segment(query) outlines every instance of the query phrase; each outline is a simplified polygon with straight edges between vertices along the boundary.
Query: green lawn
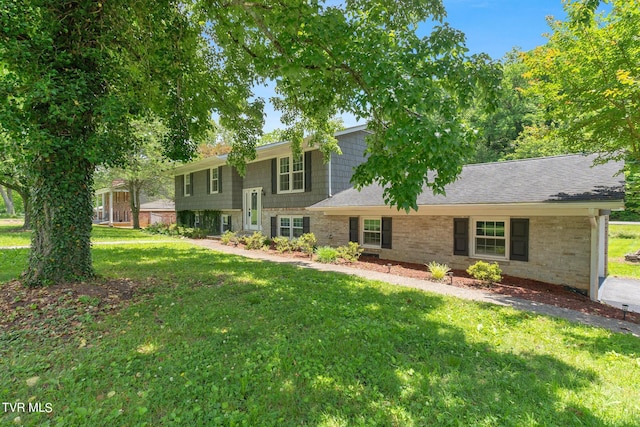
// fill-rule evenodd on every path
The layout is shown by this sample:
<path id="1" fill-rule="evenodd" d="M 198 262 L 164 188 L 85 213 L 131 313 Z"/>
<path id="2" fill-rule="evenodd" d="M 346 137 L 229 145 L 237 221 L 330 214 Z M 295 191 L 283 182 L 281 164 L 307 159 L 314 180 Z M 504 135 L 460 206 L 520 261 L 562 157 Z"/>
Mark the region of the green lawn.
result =
<path id="1" fill-rule="evenodd" d="M 221 254 L 180 242 L 153 245 L 97 246 L 93 249 L 96 269 L 101 275 L 155 282 L 141 301 L 98 323 L 87 313 L 79 334 L 65 341 L 42 338 L 38 330 L 27 333 L 0 332 L 0 396 L 3 401 L 32 401 L 52 404 L 52 414 L 19 414 L 24 425 L 109 426 L 113 425 L 336 426 L 512 425 L 517 426 L 559 425 L 640 425 L 640 339 L 498 306 L 469 302 L 338 274 L 326 273 Z M 0 413 L 0 424 L 13 422 L 16 414 Z M 30 387 L 26 379 L 38 376 L 40 382 Z M 0 273 L 8 266 L 0 257 Z"/>
<path id="2" fill-rule="evenodd" d="M 162 235 L 153 235 L 140 230 L 113 227 L 113 228 L 102 226 L 94 226 L 92 230 L 92 242 L 122 241 L 137 240 L 168 240 L 172 238 Z M 0 220 L 0 247 L 7 246 L 22 246 L 30 244 L 31 235 L 31 231 L 21 231 L 20 224 L 10 223 Z"/>
<path id="3" fill-rule="evenodd" d="M 624 260 L 626 254 L 640 250 L 640 224 L 636 225 L 611 225 L 609 232 L 609 274 L 617 276 L 640 278 L 640 265 L 631 263 Z"/>

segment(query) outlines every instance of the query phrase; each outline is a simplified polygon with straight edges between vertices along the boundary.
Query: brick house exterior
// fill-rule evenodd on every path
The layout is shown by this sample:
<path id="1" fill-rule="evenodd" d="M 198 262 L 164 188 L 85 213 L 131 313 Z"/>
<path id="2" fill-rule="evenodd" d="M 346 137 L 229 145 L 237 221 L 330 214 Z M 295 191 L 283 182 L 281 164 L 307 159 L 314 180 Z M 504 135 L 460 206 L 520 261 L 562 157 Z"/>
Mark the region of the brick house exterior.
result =
<path id="1" fill-rule="evenodd" d="M 418 210 L 407 213 L 384 205 L 382 194 L 384 190 L 375 184 L 356 192 L 350 183 L 354 167 L 365 161 L 366 129 L 363 125 L 336 133 L 342 155 L 333 154 L 326 164 L 318 148 L 305 147 L 302 157 L 293 158 L 289 143 L 277 143 L 257 148 L 257 158 L 248 164 L 244 178 L 226 164 L 226 156 L 208 158 L 179 168 L 175 176 L 177 212 L 215 210 L 221 212 L 224 220 L 220 231 L 228 229 L 247 232 L 262 231 L 265 235 L 295 237 L 305 232 L 314 232 L 320 245 L 340 246 L 355 240 L 368 252 L 384 259 L 422 263 L 437 261 L 462 270 L 478 260 L 497 261 L 506 274 L 582 289 L 597 300 L 599 282 L 606 276 L 607 228 L 609 211 L 623 208 L 624 183 L 618 173 L 623 164 L 614 162 L 593 166 L 594 157 L 577 155 L 466 166 L 457 181 L 446 187 L 446 196 L 435 196 L 426 187 L 418 198 Z"/>

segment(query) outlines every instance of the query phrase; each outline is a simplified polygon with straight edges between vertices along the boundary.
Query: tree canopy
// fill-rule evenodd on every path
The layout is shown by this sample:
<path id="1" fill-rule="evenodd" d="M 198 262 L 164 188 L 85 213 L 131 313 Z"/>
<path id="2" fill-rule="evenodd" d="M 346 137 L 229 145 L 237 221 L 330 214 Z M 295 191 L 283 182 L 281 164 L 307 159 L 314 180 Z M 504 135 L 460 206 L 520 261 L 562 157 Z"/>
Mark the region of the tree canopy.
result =
<path id="1" fill-rule="evenodd" d="M 555 122 L 561 135 L 572 144 L 575 150 L 602 153 L 605 158 L 620 158 L 629 156 L 637 161 L 640 157 L 640 43 L 638 39 L 640 32 L 640 0 L 612 0 L 608 12 L 596 12 L 595 8 L 600 1 L 567 2 L 565 7 L 570 18 L 567 22 L 550 20 L 551 31 L 547 43 L 529 52 L 525 57 L 532 92 L 541 96 L 547 109 L 547 116 Z"/>
<path id="2" fill-rule="evenodd" d="M 441 0 L 419 1 L 348 0 L 337 6 L 316 0 L 293 0 L 283 4 L 276 0 L 238 1 L 234 0 L 170 1 L 80 1 L 6 0 L 0 4 L 0 122 L 20 145 L 32 180 L 34 237 L 26 281 L 33 284 L 92 276 L 89 236 L 92 210 L 91 192 L 94 169 L 98 165 L 118 165 L 130 150 L 131 118 L 153 113 L 168 128 L 162 151 L 172 159 L 187 159 L 195 152 L 198 138 L 209 126 L 212 112 L 217 114 L 223 127 L 233 134 L 229 161 L 243 172 L 245 160 L 253 158 L 262 129 L 264 100 L 254 95 L 253 87 L 273 80 L 278 97 L 273 104 L 282 111 L 287 134 L 297 148 L 306 134 L 326 152 L 337 148 L 330 119 L 342 111 L 368 120 L 373 134 L 368 141 L 368 161 L 357 169 L 353 180 L 358 187 L 377 182 L 385 186 L 385 201 L 402 209 L 416 208 L 416 198 L 425 184 L 437 192 L 457 177 L 467 152 L 471 149 L 475 133 L 462 119 L 466 109 L 479 99 L 491 100 L 500 72 L 487 55 L 468 55 L 463 34 L 444 23 L 445 13 Z M 433 25 L 430 34 L 422 38 L 415 34 L 419 21 Z M 429 182 L 427 171 L 436 171 L 434 180 Z"/>

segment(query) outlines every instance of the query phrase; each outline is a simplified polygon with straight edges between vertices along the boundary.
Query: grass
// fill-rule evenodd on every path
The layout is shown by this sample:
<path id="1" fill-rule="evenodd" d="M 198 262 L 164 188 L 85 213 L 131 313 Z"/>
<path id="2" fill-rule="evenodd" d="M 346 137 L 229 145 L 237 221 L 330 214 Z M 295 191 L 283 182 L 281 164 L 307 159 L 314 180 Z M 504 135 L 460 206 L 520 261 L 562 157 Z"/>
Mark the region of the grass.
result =
<path id="1" fill-rule="evenodd" d="M 140 230 L 136 230 L 128 228 L 122 228 L 99 226 L 94 226 L 92 230 L 92 242 L 99 242 L 120 241 L 141 240 L 148 240 L 157 241 L 170 239 L 170 237 L 161 235 L 153 235 Z M 0 221 L 0 247 L 7 246 L 21 246 L 30 245 L 31 235 L 31 231 L 22 231 L 19 224 Z"/>
<path id="2" fill-rule="evenodd" d="M 0 413 L 0 424 L 12 422 L 17 414 L 24 425 L 225 425 L 274 426 L 305 425 L 325 426 L 378 425 L 416 426 L 429 425 L 640 425 L 640 340 L 634 337 L 487 304 L 479 304 L 347 276 L 258 261 L 214 252 L 178 242 L 149 245 L 97 246 L 93 249 L 96 270 L 102 275 L 155 283 L 141 301 L 97 323 L 88 316 L 81 333 L 67 340 L 42 339 L 36 330 L 25 333 L 0 332 L 0 397 L 6 401 L 51 403 L 52 413 Z M 38 376 L 37 384 L 29 386 L 26 382 Z M 0 260 L 0 272 L 8 266 Z"/>
<path id="3" fill-rule="evenodd" d="M 640 278 L 640 265 L 628 262 L 623 259 L 626 254 L 640 250 L 640 224 L 636 225 L 610 225 L 609 234 L 609 274 L 617 276 L 626 277 Z"/>

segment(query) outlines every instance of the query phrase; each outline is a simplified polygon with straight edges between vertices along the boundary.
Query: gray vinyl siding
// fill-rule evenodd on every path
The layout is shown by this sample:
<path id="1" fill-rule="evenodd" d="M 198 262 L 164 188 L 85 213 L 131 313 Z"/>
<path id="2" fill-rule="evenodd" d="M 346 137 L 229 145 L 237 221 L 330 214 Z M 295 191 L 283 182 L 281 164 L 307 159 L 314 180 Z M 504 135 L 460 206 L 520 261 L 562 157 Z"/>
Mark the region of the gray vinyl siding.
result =
<path id="1" fill-rule="evenodd" d="M 194 172 L 191 196 L 184 196 L 184 190 L 183 175 L 179 175 L 175 177 L 176 187 L 176 210 L 209 210 L 242 209 L 242 179 L 235 169 L 227 165 L 222 166 L 222 193 L 207 194 L 207 169 Z"/>
<path id="2" fill-rule="evenodd" d="M 365 161 L 364 152 L 366 148 L 365 138 L 367 133 L 363 131 L 338 136 L 338 142 L 342 152 L 342 156 L 332 153 L 331 158 L 332 188 L 332 195 L 352 187 L 350 180 L 354 172 L 354 168 Z"/>
<path id="3" fill-rule="evenodd" d="M 322 154 L 317 150 L 313 150 L 311 156 L 312 190 L 307 192 L 272 194 L 271 189 L 272 158 L 247 165 L 247 171 L 244 181 L 244 188 L 249 188 L 262 187 L 263 191 L 262 202 L 263 209 L 278 208 L 303 208 L 316 203 L 328 197 L 328 166 L 324 164 Z"/>

